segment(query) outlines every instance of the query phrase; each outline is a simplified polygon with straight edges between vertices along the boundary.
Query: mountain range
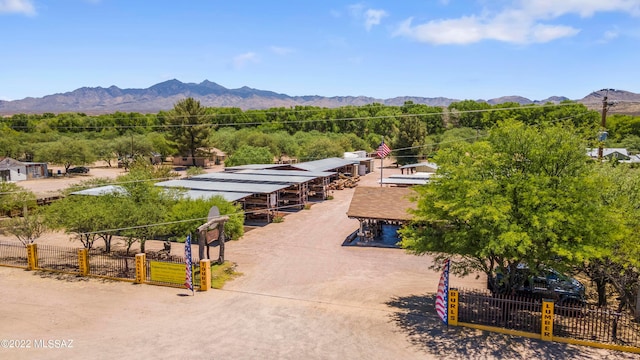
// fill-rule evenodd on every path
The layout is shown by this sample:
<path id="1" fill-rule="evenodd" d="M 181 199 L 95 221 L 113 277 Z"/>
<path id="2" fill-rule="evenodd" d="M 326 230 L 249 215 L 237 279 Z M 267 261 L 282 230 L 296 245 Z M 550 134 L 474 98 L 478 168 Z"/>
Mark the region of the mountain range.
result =
<path id="1" fill-rule="evenodd" d="M 460 100 L 441 97 L 423 97 L 405 96 L 383 99 L 361 96 L 339 96 L 329 97 L 313 95 L 309 96 L 291 96 L 271 91 L 243 87 L 235 89 L 229 89 L 214 82 L 206 80 L 200 83 L 185 83 L 175 79 L 159 83 L 145 89 L 121 89 L 115 85 L 107 88 L 99 87 L 83 87 L 70 92 L 54 94 L 38 98 L 28 97 L 20 100 L 8 101 L 0 101 L 0 115 L 10 115 L 20 113 L 33 114 L 46 113 L 80 112 L 90 114 L 112 113 L 117 111 L 126 112 L 156 113 L 159 111 L 172 109 L 175 103 L 187 97 L 192 97 L 200 101 L 204 107 L 235 107 L 243 109 L 264 109 L 276 107 L 313 106 L 332 108 L 343 106 L 360 106 L 373 103 L 398 106 L 408 101 L 418 104 L 426 104 L 432 106 L 446 106 Z M 621 106 L 614 106 L 611 111 L 633 114 L 640 114 L 640 94 L 621 90 L 608 90 L 608 99 Z M 523 105 L 532 104 L 557 103 L 569 99 L 562 96 L 555 96 L 540 100 L 532 100 L 519 96 L 505 96 L 487 100 L 480 99 L 476 101 L 498 104 L 508 102 L 515 102 Z M 594 110 L 602 106 L 603 90 L 591 93 L 581 99 L 572 99 L 585 104 Z"/>

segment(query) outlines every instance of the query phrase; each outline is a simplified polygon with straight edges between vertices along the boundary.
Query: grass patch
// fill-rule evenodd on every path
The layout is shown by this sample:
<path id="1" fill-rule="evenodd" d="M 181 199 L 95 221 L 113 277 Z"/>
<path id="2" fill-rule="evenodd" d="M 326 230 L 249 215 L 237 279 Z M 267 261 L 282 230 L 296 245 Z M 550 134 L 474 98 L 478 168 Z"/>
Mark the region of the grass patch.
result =
<path id="1" fill-rule="evenodd" d="M 310 210 L 311 208 L 311 204 L 305 204 L 304 206 L 304 210 Z"/>
<path id="2" fill-rule="evenodd" d="M 272 221 L 274 223 L 282 223 L 284 220 L 284 216 L 278 215 L 279 216 L 275 216 Z"/>
<path id="3" fill-rule="evenodd" d="M 213 265 L 211 268 L 211 277 L 212 279 L 211 284 L 212 288 L 217 289 L 222 289 L 225 283 L 243 274 L 235 271 L 236 264 L 228 261 L 226 261 L 220 265 Z"/>

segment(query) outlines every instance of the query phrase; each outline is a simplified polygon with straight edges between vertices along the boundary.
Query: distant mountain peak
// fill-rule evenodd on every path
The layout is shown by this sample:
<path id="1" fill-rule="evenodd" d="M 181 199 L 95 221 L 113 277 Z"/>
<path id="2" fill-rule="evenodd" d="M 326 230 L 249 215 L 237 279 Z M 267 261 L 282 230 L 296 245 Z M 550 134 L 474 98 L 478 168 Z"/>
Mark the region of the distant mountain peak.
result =
<path id="1" fill-rule="evenodd" d="M 324 107 L 359 106 L 375 103 L 394 106 L 402 106 L 406 100 L 419 104 L 445 107 L 459 100 L 442 97 L 426 98 L 428 97 L 403 96 L 387 99 L 380 99 L 363 96 L 338 96 L 328 97 L 316 95 L 294 96 L 243 86 L 236 89 L 230 89 L 208 80 L 197 83 L 184 83 L 176 79 L 169 79 L 144 89 L 122 89 L 112 84 L 109 88 L 96 87 L 82 87 L 66 93 L 49 95 L 39 98 L 29 98 L 11 101 L 0 101 L 0 115 L 8 115 L 20 113 L 42 113 L 81 112 L 89 114 L 111 113 L 116 111 L 129 112 L 155 113 L 162 110 L 169 110 L 179 101 L 190 96 L 200 101 L 203 106 L 212 107 L 235 107 L 243 109 L 265 109 L 275 107 L 312 106 Z M 512 102 L 522 104 L 543 104 L 548 102 L 557 103 L 570 99 L 559 96 L 553 96 L 546 99 L 533 101 L 521 96 L 514 95 L 486 100 L 477 100 L 493 104 Z M 608 95 L 611 100 L 640 101 L 640 94 L 619 90 L 609 90 Z M 602 100 L 603 94 L 599 91 L 590 94 L 578 102 L 593 104 Z"/>

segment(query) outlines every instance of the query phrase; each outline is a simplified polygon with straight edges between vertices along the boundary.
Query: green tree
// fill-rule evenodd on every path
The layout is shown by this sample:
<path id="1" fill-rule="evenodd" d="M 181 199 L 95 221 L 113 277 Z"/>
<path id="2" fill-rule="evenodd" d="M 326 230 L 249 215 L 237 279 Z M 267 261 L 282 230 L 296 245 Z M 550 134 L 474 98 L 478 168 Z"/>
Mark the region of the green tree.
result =
<path id="1" fill-rule="evenodd" d="M 493 280 L 496 273 L 503 274 L 503 289 L 511 291 L 521 285 L 521 280 L 511 277 L 519 263 L 527 263 L 532 270 L 545 265 L 563 271 L 571 266 L 601 255 L 603 240 L 620 232 L 619 224 L 600 200 L 599 185 L 593 175 L 593 170 L 586 161 L 585 146 L 574 129 L 565 125 L 530 127 L 518 122 L 504 122 L 492 130 L 487 141 L 479 141 L 472 144 L 463 142 L 442 150 L 435 156 L 435 162 L 439 165 L 438 174 L 428 185 L 417 188 L 417 207 L 412 225 L 402 230 L 402 245 L 414 253 L 439 253 L 440 257 L 457 255 L 454 270 L 464 274 L 473 271 L 483 271 Z"/>
<path id="2" fill-rule="evenodd" d="M 27 245 L 34 242 L 37 239 L 47 230 L 47 227 L 43 216 L 42 216 L 36 212 L 29 212 L 20 217 L 12 218 L 9 222 L 6 231 L 13 235 L 26 246 Z"/>
<path id="3" fill-rule="evenodd" d="M 196 235 L 197 231 L 197 227 L 203 224 L 207 221 L 207 216 L 210 209 L 214 206 L 218 207 L 220 215 L 229 215 L 229 220 L 225 225 L 225 234 L 227 239 L 239 239 L 244 233 L 244 214 L 239 206 L 233 204 L 225 200 L 220 196 L 216 196 L 208 199 L 194 199 L 182 198 L 173 205 L 168 212 L 166 218 L 166 222 L 171 223 L 166 230 L 176 241 L 183 242 L 188 234 Z M 194 219 L 190 222 L 184 221 Z"/>
<path id="4" fill-rule="evenodd" d="M 402 120 L 399 126 L 398 136 L 393 143 L 395 149 L 393 154 L 396 158 L 398 164 L 402 165 L 416 163 L 418 159 L 418 155 L 422 152 L 423 141 L 425 140 L 427 133 L 427 128 L 426 123 L 419 119 L 414 117 L 410 117 Z"/>
<path id="5" fill-rule="evenodd" d="M 99 238 L 98 231 L 104 230 L 98 220 L 105 218 L 105 207 L 110 207 L 114 205 L 104 203 L 104 198 L 100 196 L 95 196 L 73 195 L 57 201 L 48 206 L 46 212 L 47 225 L 51 228 L 64 230 L 68 234 L 74 234 L 86 249 L 90 249 L 93 247 L 95 240 Z"/>
<path id="6" fill-rule="evenodd" d="M 206 108 L 202 107 L 198 101 L 190 97 L 176 103 L 173 109 L 167 113 L 167 125 L 170 138 L 175 144 L 178 150 L 182 154 L 189 154 L 193 160 L 193 166 L 196 166 L 196 157 L 200 148 L 209 146 L 209 137 L 212 125 L 211 123 L 213 116 L 207 113 Z"/>
<path id="7" fill-rule="evenodd" d="M 96 159 L 95 155 L 87 141 L 69 138 L 65 138 L 55 142 L 45 144 L 35 155 L 36 161 L 47 162 L 64 166 L 66 173 L 72 165 L 83 165 L 93 163 Z"/>
<path id="8" fill-rule="evenodd" d="M 251 164 L 269 164 L 273 163 L 273 155 L 267 147 L 256 147 L 248 145 L 243 145 L 235 152 L 228 157 L 225 161 L 225 166 L 229 167 L 232 166 L 237 166 Z"/>
<path id="9" fill-rule="evenodd" d="M 10 214 L 15 211 L 22 211 L 34 208 L 36 205 L 36 196 L 32 191 L 25 189 L 14 183 L 0 181 L 0 213 L 6 213 Z"/>

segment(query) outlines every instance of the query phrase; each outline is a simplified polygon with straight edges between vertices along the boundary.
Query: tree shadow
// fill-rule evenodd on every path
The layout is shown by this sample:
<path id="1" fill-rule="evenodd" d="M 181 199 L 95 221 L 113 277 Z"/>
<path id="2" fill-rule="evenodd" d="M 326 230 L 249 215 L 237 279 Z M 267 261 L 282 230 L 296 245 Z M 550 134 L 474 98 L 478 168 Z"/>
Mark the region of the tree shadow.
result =
<path id="1" fill-rule="evenodd" d="M 406 334 L 410 343 L 414 346 L 427 353 L 432 354 L 444 359 L 565 359 L 638 359 L 635 354 L 626 353 L 552 342 L 545 342 L 540 340 L 497 333 L 468 328 L 444 325 L 435 311 L 435 294 L 427 294 L 393 298 L 385 304 L 396 310 L 390 315 L 391 321 L 399 327 L 401 332 Z"/>

